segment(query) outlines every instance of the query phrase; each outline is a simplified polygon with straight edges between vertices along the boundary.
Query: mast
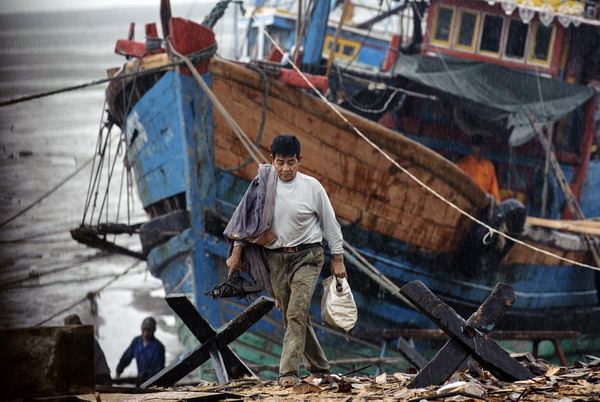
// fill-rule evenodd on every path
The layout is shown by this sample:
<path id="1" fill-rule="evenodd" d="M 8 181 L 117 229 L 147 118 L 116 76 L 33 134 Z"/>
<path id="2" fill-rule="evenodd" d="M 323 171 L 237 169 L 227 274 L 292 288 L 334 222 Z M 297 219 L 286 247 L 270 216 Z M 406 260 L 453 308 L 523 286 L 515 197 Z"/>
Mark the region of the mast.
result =
<path id="1" fill-rule="evenodd" d="M 309 18 L 308 26 L 302 39 L 302 43 L 304 51 L 302 61 L 303 70 L 309 73 L 317 73 L 319 68 L 322 55 L 322 50 L 325 38 L 325 33 L 327 29 L 327 25 L 330 11 L 334 4 L 334 0 L 315 0 L 313 9 Z"/>

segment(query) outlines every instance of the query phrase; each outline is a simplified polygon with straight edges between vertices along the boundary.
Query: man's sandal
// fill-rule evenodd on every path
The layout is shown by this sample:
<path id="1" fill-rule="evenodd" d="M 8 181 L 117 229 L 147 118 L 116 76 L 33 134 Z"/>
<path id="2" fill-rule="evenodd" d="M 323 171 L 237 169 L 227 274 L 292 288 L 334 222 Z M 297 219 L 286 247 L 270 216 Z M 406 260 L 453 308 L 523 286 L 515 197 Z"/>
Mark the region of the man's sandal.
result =
<path id="1" fill-rule="evenodd" d="M 299 384 L 300 381 L 299 381 L 298 377 L 291 375 L 285 375 L 287 376 L 283 376 L 278 379 L 278 385 L 282 387 L 283 388 L 290 388 L 295 386 Z"/>
<path id="2" fill-rule="evenodd" d="M 316 373 L 311 373 L 311 375 L 306 379 L 309 383 L 317 385 L 320 384 L 326 384 L 331 383 L 335 381 L 329 372 L 318 372 Z"/>

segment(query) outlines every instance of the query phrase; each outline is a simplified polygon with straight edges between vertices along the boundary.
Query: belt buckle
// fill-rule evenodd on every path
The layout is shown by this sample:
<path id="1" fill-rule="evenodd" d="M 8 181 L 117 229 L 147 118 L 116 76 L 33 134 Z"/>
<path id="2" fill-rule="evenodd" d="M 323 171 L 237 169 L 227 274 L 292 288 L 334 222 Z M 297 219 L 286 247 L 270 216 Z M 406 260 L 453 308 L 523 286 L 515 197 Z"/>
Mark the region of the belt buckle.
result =
<path id="1" fill-rule="evenodd" d="M 285 247 L 283 251 L 286 253 L 290 253 L 295 252 L 299 249 L 298 248 L 297 246 L 293 246 L 291 247 Z"/>

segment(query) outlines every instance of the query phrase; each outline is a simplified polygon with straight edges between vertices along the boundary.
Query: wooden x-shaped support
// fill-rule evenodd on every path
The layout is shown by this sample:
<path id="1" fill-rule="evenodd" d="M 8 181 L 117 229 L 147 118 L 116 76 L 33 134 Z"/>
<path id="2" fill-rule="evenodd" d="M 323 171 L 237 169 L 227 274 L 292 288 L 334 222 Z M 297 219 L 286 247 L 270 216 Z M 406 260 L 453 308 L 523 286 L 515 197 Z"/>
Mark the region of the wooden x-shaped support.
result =
<path id="1" fill-rule="evenodd" d="M 215 331 L 212 327 L 199 313 L 185 295 L 176 294 L 167 296 L 166 300 L 170 307 L 181 319 L 191 332 L 199 340 L 200 345 L 183 355 L 175 362 L 165 368 L 141 385 L 142 388 L 153 386 L 170 386 L 191 372 L 212 357 L 217 377 L 220 383 L 225 383 L 231 380 L 247 376 L 254 376 L 253 372 L 240 359 L 231 349 L 228 345 L 271 310 L 275 303 L 272 298 L 261 296 L 239 315 L 231 321 Z"/>
<path id="2" fill-rule="evenodd" d="M 429 318 L 445 332 L 450 338 L 444 346 L 428 364 L 422 369 L 409 386 L 409 388 L 421 388 L 430 385 L 439 385 L 446 381 L 461 364 L 470 356 L 499 379 L 507 381 L 513 381 L 522 380 L 534 377 L 532 373 L 513 358 L 503 349 L 487 336 L 496 324 L 516 299 L 513 288 L 507 284 L 498 283 L 489 297 L 470 318 L 467 322 L 451 308 L 438 298 L 421 281 L 413 281 L 401 288 L 400 293 L 406 297 L 416 308 Z"/>

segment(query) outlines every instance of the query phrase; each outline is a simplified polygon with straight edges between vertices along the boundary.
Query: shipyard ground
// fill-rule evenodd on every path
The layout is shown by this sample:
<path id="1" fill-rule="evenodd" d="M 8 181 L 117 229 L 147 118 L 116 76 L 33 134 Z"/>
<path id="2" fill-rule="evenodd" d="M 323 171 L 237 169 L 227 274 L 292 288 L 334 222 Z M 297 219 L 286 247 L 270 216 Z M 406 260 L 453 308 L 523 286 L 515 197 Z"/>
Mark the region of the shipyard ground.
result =
<path id="1" fill-rule="evenodd" d="M 477 378 L 465 371 L 456 373 L 444 386 L 434 386 L 418 389 L 407 388 L 415 374 L 393 373 L 385 373 L 378 376 L 355 376 L 339 378 L 330 383 L 310 383 L 305 380 L 295 387 L 284 389 L 272 381 L 263 381 L 251 378 L 235 381 L 222 385 L 207 383 L 193 386 L 146 390 L 107 388 L 98 388 L 95 394 L 81 395 L 71 400 L 96 401 L 177 401 L 258 400 L 281 401 L 285 400 L 378 401 L 441 401 L 445 400 L 484 401 L 600 401 L 600 359 L 588 355 L 587 362 L 579 362 L 568 368 L 549 365 L 540 359 L 528 365 L 538 376 L 530 380 L 511 383 L 498 381 L 486 371 L 482 371 Z M 134 393 L 122 393 L 128 391 Z"/>

